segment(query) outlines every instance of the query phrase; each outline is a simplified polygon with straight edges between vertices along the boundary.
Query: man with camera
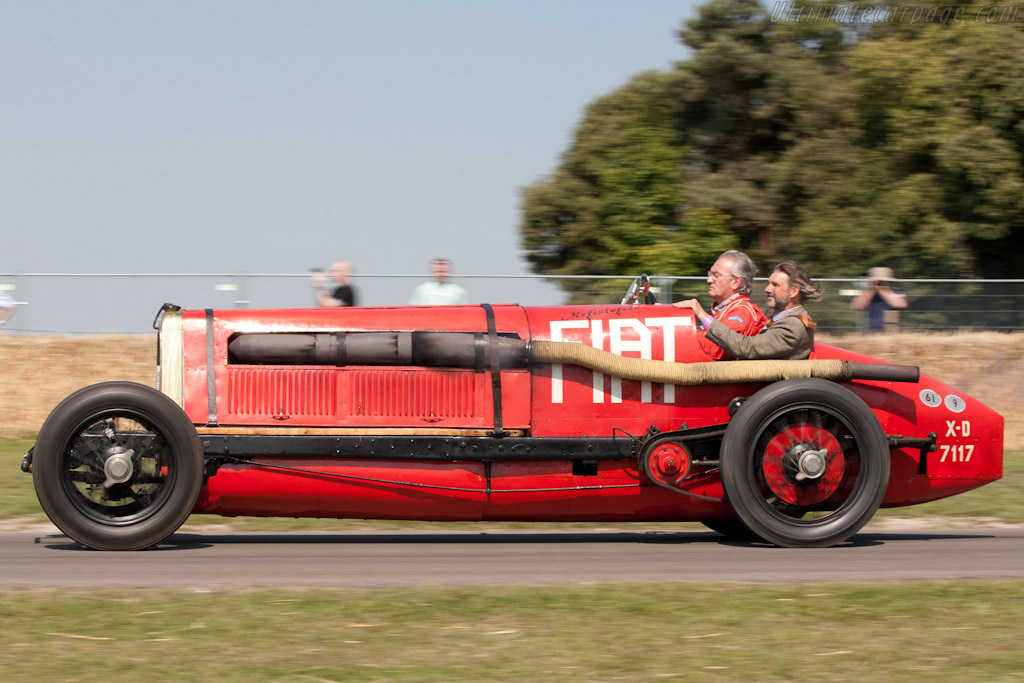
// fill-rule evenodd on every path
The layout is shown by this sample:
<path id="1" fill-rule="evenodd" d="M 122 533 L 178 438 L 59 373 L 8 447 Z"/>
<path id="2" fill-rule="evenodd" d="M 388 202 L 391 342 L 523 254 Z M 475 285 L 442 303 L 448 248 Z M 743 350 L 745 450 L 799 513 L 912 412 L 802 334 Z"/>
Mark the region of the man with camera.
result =
<path id="1" fill-rule="evenodd" d="M 352 263 L 345 261 L 337 261 L 332 264 L 329 275 L 334 282 L 333 289 L 328 281 L 327 274 L 315 269 L 311 277 L 314 293 L 318 306 L 325 307 L 343 307 L 356 306 L 356 293 L 351 283 L 352 269 Z"/>
<path id="2" fill-rule="evenodd" d="M 859 311 L 867 311 L 868 324 L 867 328 L 870 333 L 884 332 L 887 327 L 894 328 L 898 320 L 898 310 L 907 308 L 908 304 L 906 297 L 903 293 L 892 288 L 892 282 L 895 278 L 892 269 L 885 267 L 874 267 L 869 269 L 867 279 L 864 290 L 851 301 L 850 308 Z"/>

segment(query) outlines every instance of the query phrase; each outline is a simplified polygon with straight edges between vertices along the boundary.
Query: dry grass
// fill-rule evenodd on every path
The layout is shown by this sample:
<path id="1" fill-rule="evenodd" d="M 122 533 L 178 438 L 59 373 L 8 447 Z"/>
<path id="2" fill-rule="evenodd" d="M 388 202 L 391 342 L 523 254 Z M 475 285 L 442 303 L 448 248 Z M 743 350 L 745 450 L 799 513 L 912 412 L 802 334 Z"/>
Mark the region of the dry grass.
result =
<path id="1" fill-rule="evenodd" d="M 37 432 L 52 409 L 67 395 L 84 386 L 107 380 L 127 380 L 155 386 L 156 372 L 156 335 L 108 335 L 92 337 L 20 336 L 0 334 L 0 366 L 3 370 L 3 377 L 0 381 L 0 436 L 30 436 Z"/>
<path id="2" fill-rule="evenodd" d="M 889 335 L 852 335 L 841 337 L 820 336 L 819 341 L 896 363 L 920 366 L 921 372 L 938 379 L 981 401 L 1005 417 L 1005 449 L 1024 449 L 1024 417 L 1018 411 L 1021 395 L 1024 390 L 1024 333 L 976 332 L 956 333 L 908 333 Z"/>
<path id="3" fill-rule="evenodd" d="M 73 391 L 89 384 L 112 379 L 130 380 L 153 386 L 155 381 L 155 335 L 89 337 L 17 336 L 0 334 L 0 367 L 4 370 L 0 386 L 0 436 L 35 435 L 53 406 Z M 1006 418 L 1006 448 L 1024 448 L 1024 419 L 1017 414 L 1018 397 L 1024 388 L 1024 333 L 971 332 L 954 334 L 910 334 L 832 337 L 820 336 L 819 341 L 894 362 L 921 366 L 922 372 L 938 378 L 994 408 Z"/>

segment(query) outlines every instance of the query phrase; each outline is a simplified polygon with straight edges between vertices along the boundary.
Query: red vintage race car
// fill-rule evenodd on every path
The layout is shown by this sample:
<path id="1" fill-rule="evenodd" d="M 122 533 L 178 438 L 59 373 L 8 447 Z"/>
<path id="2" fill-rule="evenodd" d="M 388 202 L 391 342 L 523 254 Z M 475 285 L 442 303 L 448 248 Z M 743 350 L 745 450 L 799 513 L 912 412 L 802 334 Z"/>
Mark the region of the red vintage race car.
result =
<path id="1" fill-rule="evenodd" d="M 60 402 L 46 421 L 25 463 L 43 508 L 60 531 L 87 547 L 111 550 L 142 549 L 166 539 L 194 512 L 225 515 L 438 520 L 618 521 L 697 521 L 726 534 L 756 536 L 781 547 L 832 546 L 856 534 L 880 507 L 913 505 L 964 492 L 1002 477 L 1003 419 L 990 408 L 912 367 L 893 365 L 819 343 L 809 361 L 710 361 L 700 349 L 692 312 L 656 305 L 525 307 L 516 305 L 288 310 L 183 310 L 166 304 L 158 317 L 158 390 L 132 383 L 109 382 L 86 387 Z"/>

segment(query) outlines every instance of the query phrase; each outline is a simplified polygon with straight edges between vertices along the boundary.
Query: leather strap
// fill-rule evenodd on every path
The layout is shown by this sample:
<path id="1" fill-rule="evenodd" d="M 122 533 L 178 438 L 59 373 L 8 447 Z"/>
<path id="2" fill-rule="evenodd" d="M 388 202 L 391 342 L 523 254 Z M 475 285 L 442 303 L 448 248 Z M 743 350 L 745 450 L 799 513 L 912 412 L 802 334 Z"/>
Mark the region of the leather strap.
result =
<path id="1" fill-rule="evenodd" d="M 491 304 L 481 304 L 486 314 L 488 333 L 487 353 L 489 357 L 492 386 L 492 391 L 494 419 L 494 436 L 501 437 L 507 434 L 503 429 L 502 414 L 501 391 L 500 356 L 498 352 L 498 340 L 494 314 Z"/>
<path id="2" fill-rule="evenodd" d="M 217 412 L 214 355 L 215 356 L 214 336 L 213 309 L 205 309 L 206 319 L 207 380 L 208 402 L 208 426 L 217 426 Z"/>

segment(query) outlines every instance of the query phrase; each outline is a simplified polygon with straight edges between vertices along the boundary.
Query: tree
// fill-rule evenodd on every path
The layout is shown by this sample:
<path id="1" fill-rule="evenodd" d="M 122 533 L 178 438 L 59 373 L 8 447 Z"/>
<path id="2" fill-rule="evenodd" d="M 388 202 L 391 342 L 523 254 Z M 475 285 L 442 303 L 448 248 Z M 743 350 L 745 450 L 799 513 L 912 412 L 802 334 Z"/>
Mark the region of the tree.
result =
<path id="1" fill-rule="evenodd" d="M 920 276 L 1004 276 L 1010 273 L 1005 260 L 990 256 L 1021 248 L 1021 232 L 1024 227 L 1024 92 L 1024 33 L 1015 24 L 991 25 L 967 22 L 913 26 L 881 26 L 877 36 L 860 43 L 849 59 L 857 93 L 859 147 L 878 153 L 880 176 L 887 182 L 877 193 L 875 213 L 884 217 L 894 238 L 902 241 L 900 270 Z"/>
<path id="2" fill-rule="evenodd" d="M 536 272 L 561 275 L 672 272 L 693 262 L 710 263 L 719 252 L 733 247 L 735 240 L 728 232 L 725 218 L 712 211 L 685 212 L 682 177 L 682 162 L 685 151 L 674 124 L 671 100 L 667 95 L 675 76 L 653 72 L 640 75 L 628 84 L 591 105 L 556 173 L 524 191 L 523 245 Z M 593 296 L 583 281 L 561 281 L 576 302 Z M 624 289 L 621 283 L 611 283 L 604 289 L 605 298 Z"/>
<path id="3" fill-rule="evenodd" d="M 1024 244 L 1024 22 L 898 22 L 881 13 L 866 23 L 841 1 L 796 2 L 788 16 L 774 18 L 753 0 L 712 0 L 679 34 L 693 54 L 669 73 L 647 72 L 592 104 L 555 173 L 524 191 L 522 241 L 536 272 L 550 274 L 657 272 L 697 276 L 726 248 L 744 248 L 765 270 L 784 258 L 796 258 L 813 274 L 859 276 L 871 265 L 890 265 L 903 277 L 1016 275 L 1014 259 Z M 564 283 L 576 301 L 587 298 L 580 283 Z M 964 5 L 969 20 L 981 5 Z M 947 9 L 935 4 L 936 17 Z"/>

